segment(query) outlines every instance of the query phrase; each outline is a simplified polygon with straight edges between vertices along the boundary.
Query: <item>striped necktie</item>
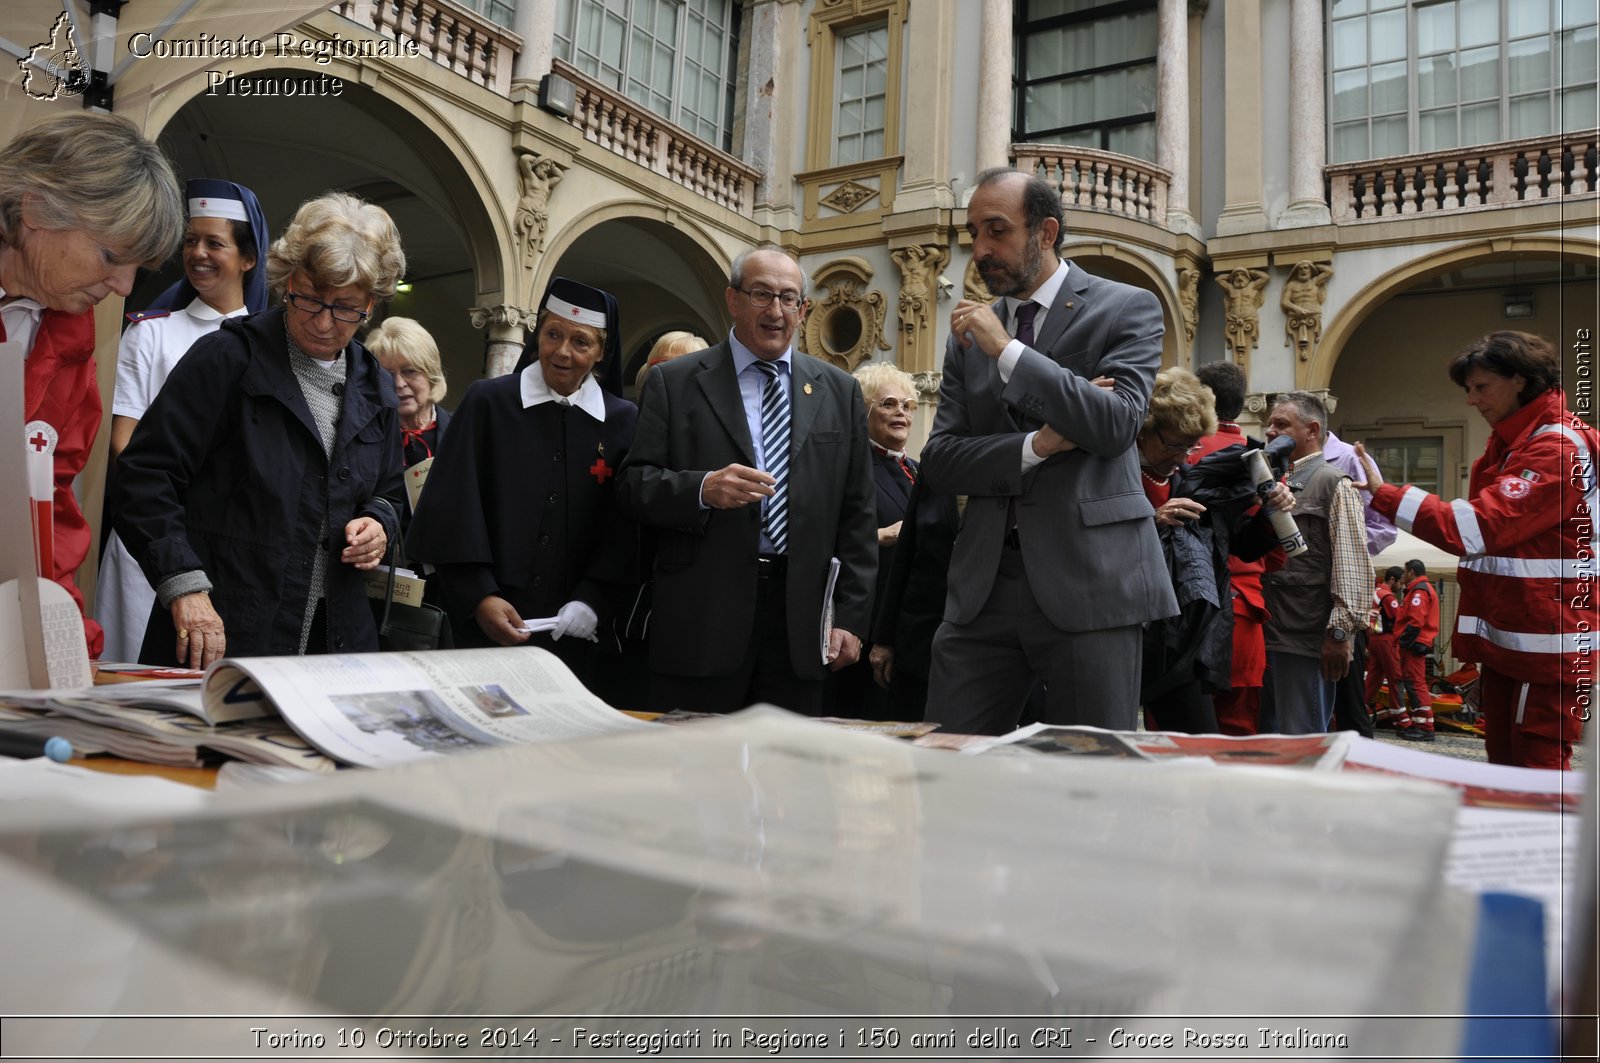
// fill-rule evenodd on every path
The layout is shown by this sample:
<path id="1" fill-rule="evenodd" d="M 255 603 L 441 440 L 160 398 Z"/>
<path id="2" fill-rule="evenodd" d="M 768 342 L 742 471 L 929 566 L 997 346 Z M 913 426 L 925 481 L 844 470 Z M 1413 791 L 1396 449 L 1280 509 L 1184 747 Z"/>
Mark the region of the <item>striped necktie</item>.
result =
<path id="1" fill-rule="evenodd" d="M 761 411 L 764 459 L 767 472 L 775 478 L 774 494 L 766 500 L 764 508 L 764 527 L 774 551 L 781 554 L 786 552 L 788 516 L 787 509 L 787 478 L 790 455 L 790 407 L 781 379 L 778 364 L 757 360 L 754 365 L 766 376 L 762 397 Z"/>

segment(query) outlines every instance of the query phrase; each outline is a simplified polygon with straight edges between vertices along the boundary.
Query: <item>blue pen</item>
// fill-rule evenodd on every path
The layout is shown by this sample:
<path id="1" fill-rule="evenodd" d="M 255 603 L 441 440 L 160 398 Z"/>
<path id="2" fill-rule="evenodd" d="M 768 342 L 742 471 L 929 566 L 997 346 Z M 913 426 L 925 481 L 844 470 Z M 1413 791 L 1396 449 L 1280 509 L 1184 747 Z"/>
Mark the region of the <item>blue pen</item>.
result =
<path id="1" fill-rule="evenodd" d="M 60 737 L 44 737 L 16 731 L 0 729 L 0 756 L 16 758 L 27 758 L 46 757 L 59 763 L 65 763 L 73 757 L 73 749 L 69 741 Z"/>

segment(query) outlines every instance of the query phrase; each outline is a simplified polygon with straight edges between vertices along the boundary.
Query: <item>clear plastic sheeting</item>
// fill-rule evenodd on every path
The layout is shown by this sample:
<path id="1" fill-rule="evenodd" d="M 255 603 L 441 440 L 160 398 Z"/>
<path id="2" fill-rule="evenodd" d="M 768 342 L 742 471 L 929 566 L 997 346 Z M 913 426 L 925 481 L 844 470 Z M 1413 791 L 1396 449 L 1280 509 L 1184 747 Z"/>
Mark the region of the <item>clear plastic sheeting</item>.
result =
<path id="1" fill-rule="evenodd" d="M 1062 1045 L 1027 1045 L 1032 1030 L 1074 1027 L 1078 1055 L 1118 1036 L 1174 1037 L 1177 1055 L 1213 1054 L 1185 1036 L 1225 1038 L 1215 1056 L 1248 1059 L 1263 1027 L 1313 1046 L 1317 1056 L 1389 1057 L 1455 1048 L 1456 1020 L 1402 1020 L 1461 1012 L 1473 908 L 1440 881 L 1457 795 L 1426 783 L 1270 769 L 1037 757 L 961 757 L 759 709 L 720 721 L 452 757 L 295 786 L 219 793 L 204 812 L 114 825 L 97 816 L 46 830 L 0 806 L 0 886 L 14 910 L 0 990 L 9 1015 L 262 1015 L 274 1031 L 376 1031 L 385 1016 L 514 1016 L 540 1028 L 540 1045 L 506 1044 L 488 1055 L 600 1058 L 608 1049 L 574 1044 L 571 1032 L 699 1030 L 702 1049 L 661 1050 L 680 1059 L 770 1056 L 757 1045 L 711 1052 L 711 1031 L 806 1029 L 835 1043 L 779 1048 L 788 1057 L 932 1056 L 911 1032 L 959 1031 L 952 1055 L 1061 1054 Z M 6 1024 L 6 1052 L 286 1058 L 282 1049 L 251 1045 L 248 1020 L 35 1020 Z M 851 1018 L 871 1016 L 902 1042 L 860 1047 Z M 989 1014 L 1039 1017 L 1033 1025 L 968 1021 Z M 964 1040 L 988 1027 L 1005 1032 L 986 1047 Z M 380 1052 L 371 1041 L 336 1055 Z"/>

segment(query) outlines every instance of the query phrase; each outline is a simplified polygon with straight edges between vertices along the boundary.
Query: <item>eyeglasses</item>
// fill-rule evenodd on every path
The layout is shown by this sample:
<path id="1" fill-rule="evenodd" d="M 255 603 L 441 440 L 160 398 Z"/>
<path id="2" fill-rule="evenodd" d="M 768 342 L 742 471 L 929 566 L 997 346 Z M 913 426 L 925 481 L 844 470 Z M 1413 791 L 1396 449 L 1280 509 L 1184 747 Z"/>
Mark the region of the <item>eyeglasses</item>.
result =
<path id="1" fill-rule="evenodd" d="M 777 293 L 764 289 L 757 288 L 748 290 L 742 289 L 734 289 L 746 295 L 754 308 L 761 309 L 769 307 L 776 298 L 784 312 L 796 312 L 804 301 L 804 297 L 796 292 L 788 291 Z"/>
<path id="2" fill-rule="evenodd" d="M 903 409 L 907 414 L 912 413 L 919 407 L 916 399 L 907 399 L 903 400 L 892 397 L 887 397 L 873 403 L 878 409 L 891 413 Z"/>
<path id="3" fill-rule="evenodd" d="M 1199 442 L 1172 444 L 1159 429 L 1154 429 L 1154 434 L 1170 456 L 1183 456 L 1198 450 Z"/>
<path id="4" fill-rule="evenodd" d="M 286 290 L 285 296 L 288 303 L 301 312 L 314 316 L 326 311 L 330 313 L 334 320 L 345 323 L 358 323 L 370 316 L 368 311 L 323 302 L 317 299 Z"/>

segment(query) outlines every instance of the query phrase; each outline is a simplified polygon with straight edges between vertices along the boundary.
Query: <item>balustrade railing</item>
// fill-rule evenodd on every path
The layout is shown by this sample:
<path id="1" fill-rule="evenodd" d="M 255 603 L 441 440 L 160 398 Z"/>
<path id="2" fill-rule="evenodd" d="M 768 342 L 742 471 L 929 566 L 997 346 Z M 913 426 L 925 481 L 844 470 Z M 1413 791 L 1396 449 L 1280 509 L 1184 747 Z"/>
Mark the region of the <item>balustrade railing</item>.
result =
<path id="1" fill-rule="evenodd" d="M 420 54 L 501 95 L 509 95 L 513 66 L 523 41 L 517 34 L 450 0 L 344 0 L 333 7 L 334 12 L 387 38 L 414 42 Z"/>
<path id="2" fill-rule="evenodd" d="M 1011 150 L 1012 163 L 1016 169 L 1037 175 L 1058 189 L 1067 207 L 1109 212 L 1162 226 L 1166 224 L 1168 193 L 1171 173 L 1143 160 L 1088 148 L 1039 144 L 1012 144 Z"/>
<path id="3" fill-rule="evenodd" d="M 1325 169 L 1329 208 L 1335 224 L 1419 214 L 1455 212 L 1586 196 L 1596 192 L 1597 142 L 1600 130 L 1593 130 L 1372 161 L 1332 165 Z"/>
<path id="4" fill-rule="evenodd" d="M 570 120 L 590 141 L 663 176 L 712 201 L 748 217 L 752 214 L 760 172 L 733 156 L 692 135 L 562 61 L 555 60 L 552 72 L 576 85 L 576 105 Z"/>

